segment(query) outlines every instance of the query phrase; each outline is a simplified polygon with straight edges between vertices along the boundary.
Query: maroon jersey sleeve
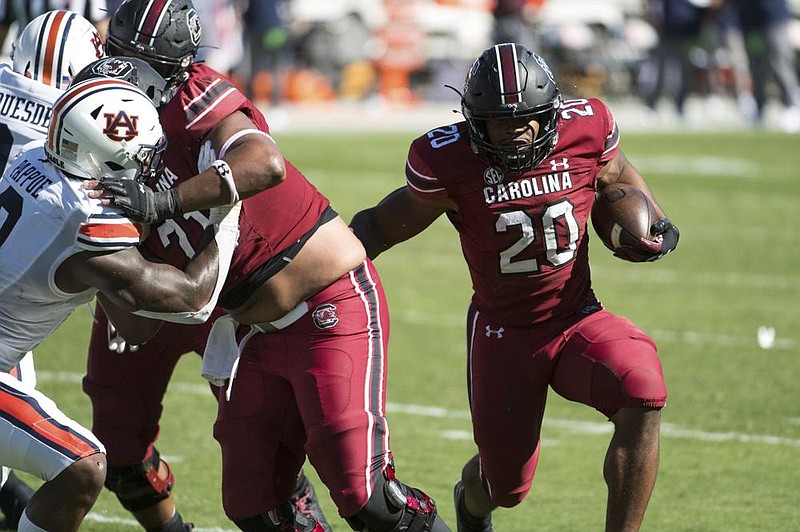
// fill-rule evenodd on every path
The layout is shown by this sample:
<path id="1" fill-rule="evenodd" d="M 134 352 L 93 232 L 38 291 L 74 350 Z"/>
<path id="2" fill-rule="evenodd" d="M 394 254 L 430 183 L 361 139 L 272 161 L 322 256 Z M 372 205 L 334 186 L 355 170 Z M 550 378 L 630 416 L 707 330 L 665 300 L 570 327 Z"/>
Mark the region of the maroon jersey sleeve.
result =
<path id="1" fill-rule="evenodd" d="M 439 199 L 447 196 L 447 192 L 444 186 L 426 158 L 425 154 L 429 147 L 429 136 L 433 133 L 429 131 L 426 135 L 417 139 L 412 143 L 408 155 L 405 170 L 407 187 L 414 193 L 424 198 L 433 199 Z"/>
<path id="2" fill-rule="evenodd" d="M 170 102 L 169 107 L 173 113 L 165 127 L 170 130 L 179 128 L 185 130 L 185 134 L 196 142 L 204 139 L 208 132 L 216 126 L 220 120 L 239 110 L 248 115 L 260 129 L 269 132 L 266 122 L 263 116 L 243 94 L 224 76 L 202 64 L 195 64 L 188 70 L 190 76 Z"/>
<path id="3" fill-rule="evenodd" d="M 566 318 L 585 306 L 597 303 L 591 289 L 588 260 L 588 221 L 595 194 L 597 172 L 618 153 L 619 134 L 611 112 L 599 99 L 565 101 L 558 117 L 559 136 L 555 148 L 539 166 L 521 175 L 505 175 L 501 169 L 489 165 L 472 152 L 466 122 L 435 128 L 412 142 L 406 165 L 406 181 L 409 189 L 422 198 L 450 198 L 458 209 L 447 216 L 459 233 L 463 253 L 470 271 L 476 309 L 507 325 L 527 326 L 554 318 Z"/>
<path id="4" fill-rule="evenodd" d="M 592 99 L 590 104 L 597 108 L 603 119 L 604 130 L 607 131 L 603 152 L 600 158 L 600 163 L 603 165 L 613 159 L 619 152 L 620 133 L 616 122 L 609 108 L 601 101 L 596 99 Z"/>

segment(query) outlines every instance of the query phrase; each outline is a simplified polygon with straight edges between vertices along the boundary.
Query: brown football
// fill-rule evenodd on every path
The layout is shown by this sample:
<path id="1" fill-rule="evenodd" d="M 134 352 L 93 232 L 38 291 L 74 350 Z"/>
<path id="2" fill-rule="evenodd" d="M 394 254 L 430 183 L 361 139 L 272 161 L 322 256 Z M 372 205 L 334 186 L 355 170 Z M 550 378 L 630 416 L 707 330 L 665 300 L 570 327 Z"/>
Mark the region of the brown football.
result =
<path id="1" fill-rule="evenodd" d="M 635 247 L 640 238 L 653 239 L 649 229 L 657 220 L 657 214 L 656 207 L 642 191 L 630 185 L 619 183 L 606 186 L 598 192 L 591 214 L 592 223 L 595 231 L 605 246 L 613 251 L 617 251 L 626 247 Z"/>

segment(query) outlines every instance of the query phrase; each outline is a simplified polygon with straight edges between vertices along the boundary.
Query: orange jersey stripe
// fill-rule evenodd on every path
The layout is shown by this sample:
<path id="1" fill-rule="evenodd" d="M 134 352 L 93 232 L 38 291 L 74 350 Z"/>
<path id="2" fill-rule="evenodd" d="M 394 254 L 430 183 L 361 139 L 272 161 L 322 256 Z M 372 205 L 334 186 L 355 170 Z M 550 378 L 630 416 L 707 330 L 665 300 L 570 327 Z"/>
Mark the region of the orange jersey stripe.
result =
<path id="1" fill-rule="evenodd" d="M 139 227 L 132 223 L 113 224 L 105 223 L 96 223 L 86 222 L 81 225 L 79 232 L 83 235 L 90 239 L 139 239 L 141 235 Z"/>

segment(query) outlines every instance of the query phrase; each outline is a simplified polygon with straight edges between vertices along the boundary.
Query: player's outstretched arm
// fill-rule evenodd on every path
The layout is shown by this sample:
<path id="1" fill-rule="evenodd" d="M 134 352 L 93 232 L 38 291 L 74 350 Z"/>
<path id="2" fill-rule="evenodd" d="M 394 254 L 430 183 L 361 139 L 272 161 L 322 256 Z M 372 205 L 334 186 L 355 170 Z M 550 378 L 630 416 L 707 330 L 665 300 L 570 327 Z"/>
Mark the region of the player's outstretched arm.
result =
<path id="1" fill-rule="evenodd" d="M 56 273 L 56 284 L 64 291 L 74 293 L 94 287 L 114 304 L 124 310 L 146 317 L 184 323 L 201 323 L 207 320 L 215 306 L 228 272 L 233 252 L 239 237 L 238 226 L 240 203 L 233 207 L 212 210 L 208 241 L 190 261 L 183 271 L 168 264 L 148 261 L 136 247 L 108 253 L 87 251 L 72 255 L 59 266 Z"/>
<path id="2" fill-rule="evenodd" d="M 199 252 L 187 267 L 185 272 L 167 264 L 147 261 L 136 248 L 109 253 L 81 252 L 69 258 L 58 270 L 57 283 L 62 289 L 95 287 L 117 306 L 129 312 L 144 310 L 159 312 L 197 312 L 211 299 L 218 272 L 218 251 L 216 243 L 212 241 Z"/>
<path id="3" fill-rule="evenodd" d="M 350 227 L 365 247 L 368 256 L 372 259 L 376 258 L 379 254 L 397 244 L 413 237 L 425 230 L 431 223 L 448 210 L 454 210 L 453 205 L 447 200 L 424 200 L 414 195 L 406 186 L 394 190 L 375 206 L 356 213 L 350 223 Z"/>

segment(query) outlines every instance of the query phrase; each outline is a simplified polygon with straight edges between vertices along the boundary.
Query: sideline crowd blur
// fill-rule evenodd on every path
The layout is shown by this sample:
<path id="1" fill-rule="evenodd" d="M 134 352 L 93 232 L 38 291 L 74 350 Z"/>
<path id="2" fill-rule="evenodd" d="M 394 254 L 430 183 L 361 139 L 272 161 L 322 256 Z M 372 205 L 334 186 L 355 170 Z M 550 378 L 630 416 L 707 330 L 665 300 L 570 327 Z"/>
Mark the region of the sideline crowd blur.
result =
<path id="1" fill-rule="evenodd" d="M 258 103 L 277 111 L 283 104 L 372 99 L 394 105 L 411 105 L 423 101 L 452 101 L 453 95 L 447 85 L 460 89 L 471 60 L 490 44 L 515 40 L 545 56 L 566 96 L 596 96 L 637 101 L 654 120 L 671 113 L 677 121 L 687 119 L 687 101 L 701 102 L 703 114 L 735 112 L 752 124 L 766 124 L 765 116 L 772 110 L 770 125 L 788 132 L 800 132 L 800 89 L 798 82 L 800 39 L 800 0 L 427 0 L 193 0 L 203 22 L 204 36 L 199 58 L 227 75 Z M 106 17 L 122 0 L 6 0 L 8 6 L 79 9 L 103 31 Z"/>

